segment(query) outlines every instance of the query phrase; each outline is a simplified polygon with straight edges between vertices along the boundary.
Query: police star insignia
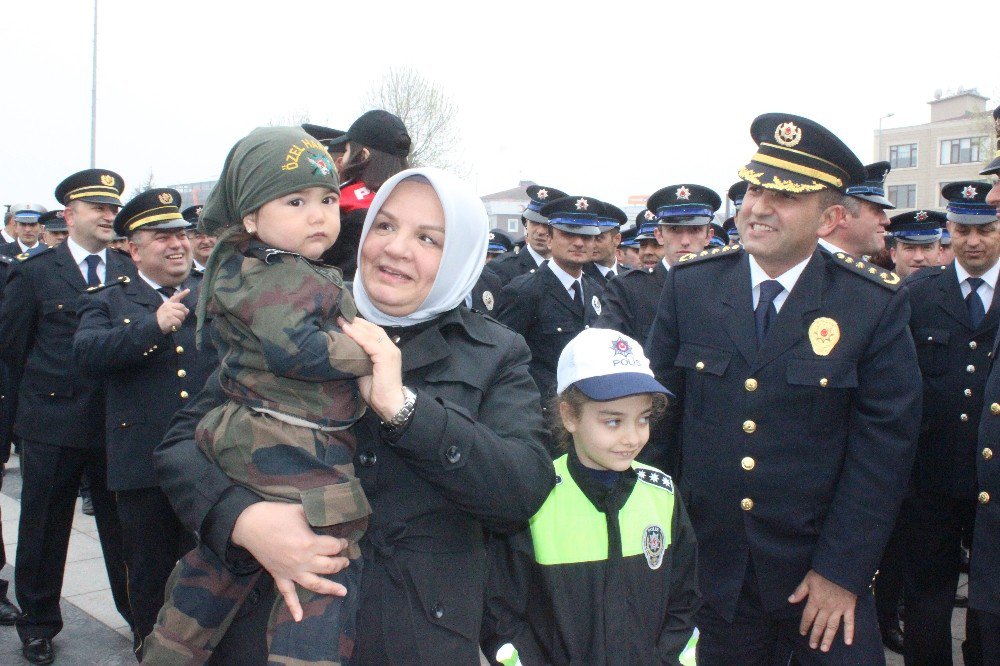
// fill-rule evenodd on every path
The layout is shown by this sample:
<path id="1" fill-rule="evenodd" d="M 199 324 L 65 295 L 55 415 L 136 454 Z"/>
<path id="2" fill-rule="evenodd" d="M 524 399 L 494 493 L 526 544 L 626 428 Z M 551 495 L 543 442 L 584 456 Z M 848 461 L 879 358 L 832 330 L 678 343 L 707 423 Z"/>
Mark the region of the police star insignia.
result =
<path id="1" fill-rule="evenodd" d="M 549 194 L 547 190 L 548 189 L 541 189 L 537 191 L 536 196 L 539 199 L 544 199 L 548 198 Z"/>
<path id="2" fill-rule="evenodd" d="M 691 191 L 683 185 L 676 190 L 675 195 L 676 199 L 681 200 L 689 200 L 691 195 Z"/>
<path id="3" fill-rule="evenodd" d="M 198 206 L 194 211 L 196 215 L 200 216 L 202 212 L 202 206 Z"/>
<path id="4" fill-rule="evenodd" d="M 620 337 L 612 343 L 612 350 L 616 356 L 620 355 L 626 357 L 631 356 L 633 353 L 631 346 L 624 338 Z"/>
<path id="5" fill-rule="evenodd" d="M 584 210 L 588 209 L 589 205 L 588 200 L 584 198 L 580 198 L 575 202 L 575 206 L 577 210 Z"/>
<path id="6" fill-rule="evenodd" d="M 801 140 L 803 131 L 792 122 L 786 122 L 777 125 L 774 135 L 776 141 L 783 146 L 788 147 L 795 147 Z"/>
<path id="7" fill-rule="evenodd" d="M 113 176 L 106 174 L 100 176 L 101 183 L 106 186 L 111 187 L 115 185 L 115 180 Z"/>
<path id="8" fill-rule="evenodd" d="M 644 212 L 644 215 L 645 219 L 651 221 L 655 219 L 657 219 L 656 218 L 655 214 L 648 210 Z"/>
<path id="9" fill-rule="evenodd" d="M 159 195 L 158 198 L 160 202 L 165 205 L 172 204 L 173 200 L 171 193 L 164 192 Z"/>
<path id="10" fill-rule="evenodd" d="M 927 212 L 922 210 L 915 213 L 915 221 L 923 221 L 927 220 L 929 216 Z"/>
<path id="11" fill-rule="evenodd" d="M 972 199 L 976 197 L 977 193 L 977 189 L 971 185 L 965 187 L 962 191 L 963 198 L 968 199 Z"/>

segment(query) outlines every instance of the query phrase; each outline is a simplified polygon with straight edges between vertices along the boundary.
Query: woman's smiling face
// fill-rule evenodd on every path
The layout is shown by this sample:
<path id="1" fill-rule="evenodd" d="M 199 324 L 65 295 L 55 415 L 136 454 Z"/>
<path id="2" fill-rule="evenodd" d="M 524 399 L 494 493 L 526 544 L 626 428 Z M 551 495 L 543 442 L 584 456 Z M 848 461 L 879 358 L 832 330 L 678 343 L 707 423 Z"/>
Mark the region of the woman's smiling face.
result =
<path id="1" fill-rule="evenodd" d="M 361 250 L 360 277 L 371 303 L 384 314 L 399 317 L 410 315 L 422 305 L 434 284 L 443 254 L 445 235 L 445 218 L 441 203 L 434 189 L 430 184 L 416 180 L 407 179 L 398 183 L 380 208 L 368 232 Z"/>

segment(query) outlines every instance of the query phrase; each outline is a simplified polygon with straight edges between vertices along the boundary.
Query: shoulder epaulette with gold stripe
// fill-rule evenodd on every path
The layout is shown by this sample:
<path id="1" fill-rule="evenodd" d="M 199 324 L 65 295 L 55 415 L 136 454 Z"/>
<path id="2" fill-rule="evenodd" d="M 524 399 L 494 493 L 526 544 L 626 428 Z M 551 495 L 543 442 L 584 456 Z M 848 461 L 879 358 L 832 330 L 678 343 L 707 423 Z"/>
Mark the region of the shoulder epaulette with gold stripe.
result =
<path id="1" fill-rule="evenodd" d="M 119 276 L 117 279 L 109 283 L 104 283 L 87 288 L 85 293 L 95 293 L 112 286 L 129 284 L 131 280 L 128 276 Z"/>
<path id="2" fill-rule="evenodd" d="M 15 259 L 20 262 L 24 262 L 43 255 L 55 249 L 51 247 L 46 247 L 40 249 L 36 247 L 26 252 L 17 255 Z"/>
<path id="3" fill-rule="evenodd" d="M 702 250 L 696 253 L 690 253 L 679 258 L 678 262 L 674 267 L 680 267 L 700 262 L 705 260 L 727 256 L 739 256 L 743 251 L 743 245 L 738 243 L 709 249 Z"/>
<path id="4" fill-rule="evenodd" d="M 896 291 L 901 283 L 901 279 L 896 273 L 852 256 L 843 252 L 837 252 L 832 255 L 835 264 L 856 274 L 863 276 L 876 283 L 892 291 Z"/>

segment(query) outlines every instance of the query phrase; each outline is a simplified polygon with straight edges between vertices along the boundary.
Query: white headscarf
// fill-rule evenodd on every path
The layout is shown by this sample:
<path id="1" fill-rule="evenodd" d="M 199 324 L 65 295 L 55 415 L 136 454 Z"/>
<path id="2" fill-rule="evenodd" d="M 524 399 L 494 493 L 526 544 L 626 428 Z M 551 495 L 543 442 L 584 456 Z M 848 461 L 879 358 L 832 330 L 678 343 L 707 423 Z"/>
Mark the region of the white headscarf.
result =
<path id="1" fill-rule="evenodd" d="M 487 212 L 482 202 L 469 187 L 452 174 L 433 167 L 406 169 L 386 181 L 378 191 L 367 213 L 359 240 L 358 269 L 354 277 L 353 292 L 359 313 L 367 320 L 382 326 L 411 326 L 431 319 L 458 306 L 475 285 L 483 270 L 488 245 L 489 223 Z M 423 176 L 431 183 L 442 205 L 445 221 L 445 238 L 440 266 L 431 289 L 426 298 L 416 311 L 404 317 L 387 315 L 376 308 L 367 295 L 362 279 L 362 249 L 375 217 L 397 184 L 412 176 Z"/>

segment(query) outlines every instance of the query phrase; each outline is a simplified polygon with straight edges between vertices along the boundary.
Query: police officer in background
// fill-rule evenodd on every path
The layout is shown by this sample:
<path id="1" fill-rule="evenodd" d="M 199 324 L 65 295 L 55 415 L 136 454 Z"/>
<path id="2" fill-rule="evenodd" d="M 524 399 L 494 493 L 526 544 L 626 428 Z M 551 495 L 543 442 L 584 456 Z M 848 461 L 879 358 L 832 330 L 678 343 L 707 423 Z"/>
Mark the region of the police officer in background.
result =
<path id="1" fill-rule="evenodd" d="M 616 250 L 621 240 L 621 226 L 627 222 L 627 215 L 619 208 L 606 202 L 602 202 L 605 217 L 601 233 L 595 239 L 593 257 L 593 261 L 584 265 L 584 272 L 604 284 L 622 272 L 617 259 Z"/>
<path id="2" fill-rule="evenodd" d="M 466 307 L 488 315 L 492 315 L 497 304 L 497 300 L 502 290 L 503 286 L 501 279 L 490 267 L 491 262 L 497 257 L 513 249 L 513 241 L 504 233 L 495 229 L 490 231 L 486 257 L 486 264 L 471 292 L 466 296 L 465 303 Z"/>
<path id="3" fill-rule="evenodd" d="M 954 260 L 955 256 L 952 246 L 952 239 L 949 231 L 946 227 L 942 229 L 942 233 L 940 241 L 939 259 L 940 265 L 945 265 L 950 263 Z"/>
<path id="4" fill-rule="evenodd" d="M 192 273 L 199 277 L 203 275 L 209 257 L 216 243 L 216 237 L 205 234 L 197 228 L 198 222 L 202 209 L 202 205 L 196 205 L 185 208 L 181 213 L 184 219 L 190 225 L 186 232 L 189 240 L 193 257 Z"/>
<path id="5" fill-rule="evenodd" d="M 698 616 L 698 665 L 787 663 L 792 655 L 802 664 L 885 663 L 869 587 L 904 493 L 919 427 L 921 388 L 915 350 L 908 328 L 909 298 L 896 276 L 843 253 L 830 254 L 816 248 L 820 228 L 837 223 L 845 213 L 841 201 L 847 185 L 864 179 L 864 167 L 846 145 L 816 122 L 789 114 L 775 113 L 757 117 L 750 129 L 759 150 L 739 173 L 750 185 L 737 219 L 743 242 L 682 259 L 668 273 L 647 346 L 654 372 L 676 396 L 671 441 L 681 446 L 681 486 L 697 537 L 704 606 Z M 728 396 L 728 410 L 717 410 L 718 396 Z"/>
<path id="6" fill-rule="evenodd" d="M 55 247 L 64 242 L 68 236 L 68 229 L 65 222 L 63 210 L 52 210 L 42 215 L 39 220 L 43 227 L 42 238 L 42 244 L 48 247 Z"/>
<path id="7" fill-rule="evenodd" d="M 636 239 L 638 232 L 638 225 L 636 224 L 628 228 L 623 228 L 621 232 L 622 237 L 616 250 L 616 257 L 620 267 L 619 274 L 622 274 L 639 266 L 639 245 Z M 643 211 L 639 213 L 640 217 L 643 213 L 649 211 Z"/>
<path id="8" fill-rule="evenodd" d="M 178 558 L 195 546 L 193 537 L 184 530 L 158 485 L 153 462 L 153 449 L 163 438 L 174 412 L 184 405 L 189 396 L 199 391 L 217 364 L 214 348 L 196 349 L 194 315 L 200 278 L 191 274 L 192 248 L 185 232 L 190 226 L 177 208 L 181 196 L 173 189 L 152 189 L 135 196 L 115 217 L 116 232 L 127 237 L 130 254 L 137 268 L 138 279 L 127 277 L 90 290 L 81 300 L 80 323 L 73 342 L 75 356 L 81 367 L 106 380 L 107 487 L 116 494 L 128 568 L 128 595 L 133 618 L 135 652 L 141 657 L 142 639 L 151 632 L 164 597 L 164 585 Z"/>
<path id="9" fill-rule="evenodd" d="M 832 253 L 842 252 L 860 258 L 875 254 L 884 247 L 886 228 L 890 225 L 886 210 L 896 208 L 885 196 L 884 181 L 890 170 L 890 162 L 879 162 L 865 166 L 866 176 L 863 182 L 848 187 L 842 203 L 847 214 L 840 218 L 836 224 L 823 229 L 819 242 L 821 247 Z"/>
<path id="10" fill-rule="evenodd" d="M 521 220 L 525 230 L 525 245 L 518 253 L 508 253 L 491 262 L 491 268 L 501 279 L 505 285 L 520 275 L 527 273 L 534 273 L 550 255 L 549 243 L 551 236 L 551 229 L 546 218 L 540 211 L 546 203 L 568 196 L 563 192 L 555 188 L 539 185 L 533 185 L 526 188 L 526 193 L 530 201 L 522 213 Z"/>
<path id="11" fill-rule="evenodd" d="M 29 203 L 13 204 L 10 210 L 16 233 L 16 240 L 0 246 L 0 254 L 13 257 L 26 253 L 40 245 L 40 236 L 43 229 L 40 223 L 40 217 L 47 212 L 46 208 L 37 204 Z"/>
<path id="12" fill-rule="evenodd" d="M 128 275 L 135 277 L 134 265 L 105 247 L 113 234 L 112 224 L 125 185 L 118 174 L 104 169 L 90 169 L 68 176 L 56 189 L 55 198 L 66 206 L 64 213 L 70 236 L 64 244 L 32 255 L 12 268 L 0 305 L 0 352 L 14 373 L 21 373 L 15 432 L 23 441 L 21 462 L 22 492 L 15 576 L 17 599 L 24 614 L 16 621 L 24 655 L 31 663 L 50 663 L 54 658 L 52 639 L 62 628 L 59 600 L 77 492 L 83 472 L 89 477 L 101 545 L 115 605 L 130 624 L 120 528 L 113 495 L 107 489 L 105 478 L 104 395 L 101 380 L 82 371 L 73 359 L 72 339 L 78 324 L 77 301 L 87 288 Z"/>
<path id="13" fill-rule="evenodd" d="M 664 259 L 665 249 L 657 233 L 658 228 L 656 214 L 648 210 L 641 212 L 643 219 L 638 229 L 635 239 L 639 247 L 639 261 L 636 267 L 647 270 L 653 269 Z"/>
<path id="14" fill-rule="evenodd" d="M 1000 228 L 995 207 L 985 203 L 989 186 L 981 182 L 955 182 L 944 187 L 941 194 L 948 201 L 947 224 L 953 239 L 956 258 L 950 265 L 920 269 L 907 279 L 912 309 L 910 326 L 917 349 L 924 389 L 922 424 L 910 492 L 901 509 L 898 529 L 902 543 L 905 617 L 904 654 L 907 664 L 950 664 L 952 651 L 951 616 L 958 581 L 962 536 L 972 532 L 977 490 L 975 470 L 977 438 L 989 357 L 1000 319 L 996 286 L 1000 269 Z"/>
<path id="15" fill-rule="evenodd" d="M 887 233 L 890 258 L 895 266 L 895 271 L 901 278 L 905 278 L 920 269 L 930 266 L 940 266 L 940 239 L 947 220 L 944 214 L 937 211 L 917 210 L 893 216 L 887 229 Z"/>
<path id="16" fill-rule="evenodd" d="M 562 349 L 578 333 L 596 322 L 602 310 L 600 298 L 603 285 L 583 272 L 583 266 L 591 261 L 595 239 L 601 232 L 601 220 L 605 218 L 602 201 L 585 196 L 571 196 L 561 198 L 545 205 L 541 210 L 551 226 L 551 259 L 534 273 L 525 274 L 503 287 L 496 318 L 524 337 L 531 351 L 529 371 L 540 391 L 544 405 L 555 394 L 557 362 Z"/>

